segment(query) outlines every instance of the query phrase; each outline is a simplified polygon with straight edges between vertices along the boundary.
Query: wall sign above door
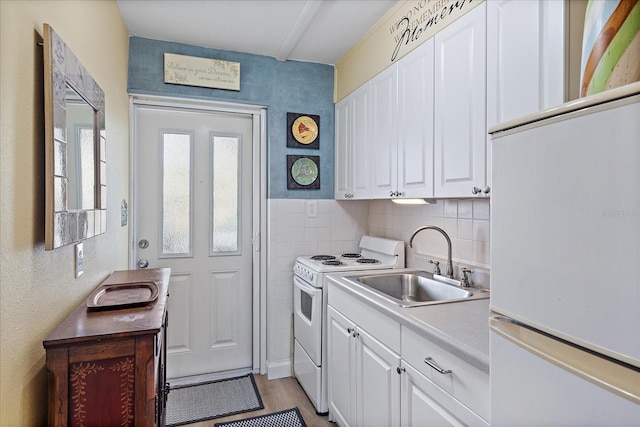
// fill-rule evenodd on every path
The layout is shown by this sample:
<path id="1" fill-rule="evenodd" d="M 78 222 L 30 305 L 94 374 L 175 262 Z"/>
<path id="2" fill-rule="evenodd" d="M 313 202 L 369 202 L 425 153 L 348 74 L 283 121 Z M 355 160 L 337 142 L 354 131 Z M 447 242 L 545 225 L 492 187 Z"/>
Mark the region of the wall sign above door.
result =
<path id="1" fill-rule="evenodd" d="M 204 58 L 165 53 L 164 56 L 164 83 L 213 88 L 240 91 L 240 63 L 216 59 Z"/>

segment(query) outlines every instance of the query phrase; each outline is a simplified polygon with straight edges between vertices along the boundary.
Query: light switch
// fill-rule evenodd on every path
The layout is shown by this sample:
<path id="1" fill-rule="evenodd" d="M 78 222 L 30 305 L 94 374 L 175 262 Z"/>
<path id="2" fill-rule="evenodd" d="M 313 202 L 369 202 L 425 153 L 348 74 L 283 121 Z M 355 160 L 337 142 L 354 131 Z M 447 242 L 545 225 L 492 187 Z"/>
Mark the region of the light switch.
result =
<path id="1" fill-rule="evenodd" d="M 83 250 L 83 243 L 79 243 L 75 245 L 75 277 L 77 278 L 83 274 L 83 259 L 84 255 Z"/>
<path id="2" fill-rule="evenodd" d="M 307 200 L 305 201 L 306 213 L 306 217 L 309 218 L 313 218 L 317 217 L 317 200 Z"/>

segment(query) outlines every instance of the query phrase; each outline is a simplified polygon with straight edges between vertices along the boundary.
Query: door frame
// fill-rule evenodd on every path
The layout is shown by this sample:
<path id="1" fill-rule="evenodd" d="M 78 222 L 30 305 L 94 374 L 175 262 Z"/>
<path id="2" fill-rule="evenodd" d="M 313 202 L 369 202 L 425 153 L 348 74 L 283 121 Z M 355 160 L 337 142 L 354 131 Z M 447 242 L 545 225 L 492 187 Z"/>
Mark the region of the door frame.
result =
<path id="1" fill-rule="evenodd" d="M 137 239 L 135 227 L 136 221 L 135 191 L 136 183 L 135 165 L 136 161 L 136 124 L 135 107 L 140 106 L 176 108 L 197 111 L 226 112 L 251 115 L 253 120 L 252 157 L 253 182 L 252 257 L 253 274 L 252 281 L 252 368 L 254 373 L 266 374 L 266 317 L 267 249 L 267 223 L 266 206 L 267 184 L 267 108 L 263 106 L 224 102 L 134 94 L 130 94 L 130 149 L 129 158 L 130 188 L 129 219 L 131 226 L 129 230 L 129 269 L 136 269 L 135 246 Z"/>

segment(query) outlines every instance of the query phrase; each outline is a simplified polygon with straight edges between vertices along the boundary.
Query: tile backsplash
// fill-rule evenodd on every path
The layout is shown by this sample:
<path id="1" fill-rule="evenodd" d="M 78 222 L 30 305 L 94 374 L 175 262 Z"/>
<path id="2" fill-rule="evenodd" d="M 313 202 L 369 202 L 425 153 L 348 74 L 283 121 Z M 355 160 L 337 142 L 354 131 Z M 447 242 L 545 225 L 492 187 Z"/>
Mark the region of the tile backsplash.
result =
<path id="1" fill-rule="evenodd" d="M 361 236 L 367 233 L 369 214 L 369 201 L 304 200 L 300 199 L 268 199 L 269 236 L 268 251 L 267 307 L 268 360 L 273 363 L 290 358 L 291 326 L 293 282 L 293 266 L 297 256 L 320 254 L 337 254 L 357 251 Z M 307 215 L 307 203 L 317 203 L 314 216 Z"/>
<path id="2" fill-rule="evenodd" d="M 338 254 L 357 251 L 361 236 L 365 234 L 402 240 L 407 244 L 413 232 L 422 225 L 433 225 L 443 228 L 451 238 L 455 273 L 458 278 L 460 265 L 473 267 L 472 283 L 489 286 L 489 239 L 490 207 L 488 199 L 466 200 L 440 200 L 434 205 L 397 205 L 388 200 L 360 201 L 311 200 L 295 199 L 268 199 L 268 208 L 267 343 L 267 358 L 275 373 L 273 377 L 288 375 L 287 367 L 291 360 L 292 320 L 293 266 L 297 256 L 317 254 Z M 446 267 L 447 248 L 445 240 L 441 234 L 427 229 L 414 238 L 413 248 L 406 247 L 407 266 L 432 271 L 433 266 L 426 261 L 432 259 L 440 261 L 443 273 Z"/>
<path id="3" fill-rule="evenodd" d="M 426 205 L 398 205 L 386 200 L 371 201 L 369 205 L 369 215 L 368 232 L 373 235 L 404 240 L 407 244 L 411 236 L 415 230 L 424 225 L 434 225 L 443 229 L 449 236 L 452 242 L 452 255 L 454 262 L 482 269 L 489 269 L 490 204 L 488 199 L 465 200 L 438 200 L 436 204 Z M 447 242 L 441 234 L 431 230 L 426 230 L 417 234 L 413 242 L 413 248 L 407 248 L 407 262 L 409 267 L 423 267 L 419 265 L 411 265 L 411 259 L 418 263 L 420 258 L 434 258 L 440 261 L 447 258 Z"/>

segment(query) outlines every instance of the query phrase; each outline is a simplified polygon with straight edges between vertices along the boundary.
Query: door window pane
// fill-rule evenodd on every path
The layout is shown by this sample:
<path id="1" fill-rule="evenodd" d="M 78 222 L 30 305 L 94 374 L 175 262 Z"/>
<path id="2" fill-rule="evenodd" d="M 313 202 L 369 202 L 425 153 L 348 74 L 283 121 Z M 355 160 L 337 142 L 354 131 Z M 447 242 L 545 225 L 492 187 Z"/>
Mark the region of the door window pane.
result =
<path id="1" fill-rule="evenodd" d="M 162 246 L 161 255 L 166 256 L 187 256 L 191 254 L 191 206 L 192 134 L 186 133 L 162 132 L 162 219 Z"/>
<path id="2" fill-rule="evenodd" d="M 212 255 L 225 255 L 239 252 L 239 231 L 240 211 L 239 207 L 240 193 L 240 181 L 239 177 L 240 165 L 240 135 L 220 135 L 212 134 L 212 222 L 211 245 L 210 251 Z"/>

